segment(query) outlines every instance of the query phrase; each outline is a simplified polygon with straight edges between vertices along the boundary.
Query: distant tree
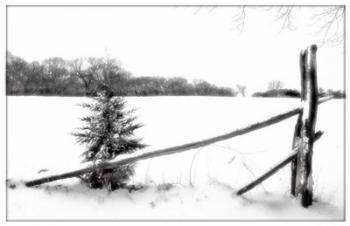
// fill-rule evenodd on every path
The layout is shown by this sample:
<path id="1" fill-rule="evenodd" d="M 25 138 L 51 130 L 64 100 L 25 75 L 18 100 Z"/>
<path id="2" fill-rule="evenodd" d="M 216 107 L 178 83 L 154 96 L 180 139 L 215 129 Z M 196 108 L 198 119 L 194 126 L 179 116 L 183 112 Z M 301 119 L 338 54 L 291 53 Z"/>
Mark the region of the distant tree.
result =
<path id="1" fill-rule="evenodd" d="M 278 90 L 283 88 L 283 82 L 279 80 L 272 80 L 274 81 L 270 81 L 268 84 L 268 88 L 266 89 L 271 90 Z"/>
<path id="2" fill-rule="evenodd" d="M 293 97 L 295 98 L 300 97 L 300 92 L 296 90 L 290 89 L 273 89 L 262 92 L 256 92 L 251 95 L 254 97 Z"/>
<path id="3" fill-rule="evenodd" d="M 232 88 L 224 87 L 217 87 L 213 90 L 215 90 L 213 95 L 218 96 L 233 96 L 231 97 L 237 96 L 238 93 L 234 90 Z"/>
<path id="4" fill-rule="evenodd" d="M 167 79 L 165 87 L 169 95 L 187 95 L 191 93 L 191 86 L 186 79 L 179 77 L 175 77 L 173 78 Z"/>
<path id="5" fill-rule="evenodd" d="M 44 86 L 44 69 L 42 65 L 38 62 L 35 61 L 28 64 L 28 66 L 26 84 L 24 88 L 24 94 L 27 95 L 33 94 L 36 95 L 41 94 L 42 91 Z"/>
<path id="6" fill-rule="evenodd" d="M 127 95 L 141 95 L 145 96 L 152 95 L 165 95 L 166 93 L 166 79 L 161 77 L 148 77 L 142 76 L 144 77 L 137 77 L 128 79 L 127 90 Z"/>
<path id="7" fill-rule="evenodd" d="M 211 93 L 210 91 L 212 90 L 213 86 L 209 83 L 203 80 L 194 80 L 193 82 L 194 84 L 194 88 L 197 95 L 210 95 Z"/>
<path id="8" fill-rule="evenodd" d="M 55 58 L 51 58 L 44 60 L 42 64 L 44 68 L 45 77 L 44 78 L 44 82 L 46 86 L 47 92 L 50 94 L 63 95 L 66 88 L 70 81 L 70 77 L 68 71 L 66 61 L 61 58 L 57 57 L 53 57 Z"/>
<path id="9" fill-rule="evenodd" d="M 125 111 L 125 100 L 120 97 L 114 97 L 112 92 L 109 88 L 104 86 L 97 92 L 97 96 L 93 97 L 94 103 L 84 104 L 82 106 L 90 110 L 91 115 L 81 119 L 85 124 L 78 133 L 74 133 L 79 143 L 88 145 L 86 151 L 82 154 L 84 162 L 91 162 L 94 164 L 113 159 L 119 155 L 131 153 L 146 146 L 141 143 L 139 139 L 134 138 L 134 131 L 142 126 L 134 122 L 136 118 L 132 116 L 133 111 Z M 133 164 L 118 167 L 112 170 L 95 171 L 85 175 L 81 178 L 92 188 L 101 188 L 106 187 L 110 190 L 125 187 L 127 182 L 134 172 Z"/>
<path id="10" fill-rule="evenodd" d="M 318 93 L 319 97 L 323 97 L 327 95 L 326 91 L 322 88 L 319 88 Z"/>
<path id="11" fill-rule="evenodd" d="M 84 89 L 84 96 L 88 96 L 92 95 L 94 88 L 93 89 L 94 81 L 94 77 L 92 73 L 89 73 L 89 71 L 87 68 L 87 60 L 84 58 L 78 58 L 68 62 L 69 72 L 71 78 L 76 78 L 78 81 L 78 83 L 81 83 Z"/>
<path id="12" fill-rule="evenodd" d="M 246 86 L 238 84 L 237 86 L 236 84 L 237 91 L 241 96 L 245 97 L 246 93 Z"/>
<path id="13" fill-rule="evenodd" d="M 6 80 L 7 92 L 10 93 L 23 94 L 26 89 L 26 84 L 28 77 L 28 65 L 26 61 L 19 57 L 17 57 L 13 55 L 9 52 L 7 52 L 6 67 Z"/>
<path id="14" fill-rule="evenodd" d="M 104 86 L 109 86 L 113 91 L 116 95 L 124 95 L 126 91 L 125 91 L 127 80 L 130 76 L 130 73 L 123 69 L 118 63 L 115 59 L 109 58 L 92 58 L 92 57 L 88 59 L 88 76 L 96 80 L 96 87 L 102 84 Z"/>
<path id="15" fill-rule="evenodd" d="M 328 89 L 327 91 L 327 95 L 332 96 L 335 98 L 340 99 L 340 98 L 344 98 L 346 97 L 345 92 L 340 90 L 336 90 Z"/>

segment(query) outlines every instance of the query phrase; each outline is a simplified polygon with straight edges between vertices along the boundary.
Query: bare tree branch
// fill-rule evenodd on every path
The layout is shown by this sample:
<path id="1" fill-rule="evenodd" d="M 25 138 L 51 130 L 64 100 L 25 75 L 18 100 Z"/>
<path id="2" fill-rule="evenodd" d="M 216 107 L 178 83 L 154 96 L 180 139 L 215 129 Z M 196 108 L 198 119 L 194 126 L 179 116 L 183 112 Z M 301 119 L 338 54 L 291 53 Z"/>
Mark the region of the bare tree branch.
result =
<path id="1" fill-rule="evenodd" d="M 333 45 L 338 45 L 342 43 L 344 38 L 344 31 L 343 26 L 344 22 L 345 8 L 344 6 L 334 6 L 332 7 L 322 7 L 324 9 L 320 12 L 312 12 L 311 16 L 315 23 L 310 26 L 312 27 L 318 27 L 318 28 L 315 34 L 322 37 L 319 46 L 323 46 L 324 44 Z M 281 6 L 279 7 L 261 7 L 262 10 L 267 11 L 276 10 L 276 14 L 274 20 L 276 22 L 281 22 L 281 28 L 279 33 L 285 30 L 294 31 L 299 27 L 295 23 L 295 18 L 296 10 L 299 6 Z M 241 6 L 237 7 L 234 7 L 238 10 L 233 14 L 232 21 L 233 23 L 232 30 L 236 31 L 240 34 L 244 29 L 247 16 L 247 6 Z M 208 14 L 215 10 L 219 6 L 212 6 L 208 8 Z M 195 15 L 205 7 L 204 5 L 198 7 L 194 13 Z M 315 7 L 315 10 L 311 11 L 319 10 L 320 7 Z"/>
<path id="2" fill-rule="evenodd" d="M 281 29 L 280 32 L 281 32 L 284 30 L 288 30 L 292 31 L 296 30 L 296 26 L 293 25 L 293 16 L 292 12 L 294 11 L 294 6 L 283 6 L 277 8 L 277 12 L 275 21 L 282 21 Z"/>
<path id="3" fill-rule="evenodd" d="M 194 12 L 193 14 L 195 15 L 199 13 L 201 10 L 203 6 L 199 6 Z"/>
<path id="4" fill-rule="evenodd" d="M 241 6 L 243 7 L 240 7 L 238 12 L 233 16 L 233 21 L 234 25 L 232 29 L 239 32 L 240 34 L 243 30 L 245 25 L 246 15 L 246 6 Z"/>
<path id="5" fill-rule="evenodd" d="M 322 12 L 318 13 L 313 16 L 314 22 L 315 20 L 314 24 L 319 24 L 319 28 L 316 32 L 316 34 L 324 36 L 323 37 L 321 41 L 320 46 L 322 46 L 327 43 L 327 44 L 334 45 L 340 44 L 343 40 L 344 36 L 344 29 L 340 26 L 343 24 L 344 20 L 344 14 L 345 10 L 344 6 L 335 6 L 333 7 L 329 7 L 325 8 Z"/>
<path id="6" fill-rule="evenodd" d="M 208 12 L 209 13 L 210 13 L 215 10 L 218 6 L 211 6 L 213 7 L 209 7 Z"/>

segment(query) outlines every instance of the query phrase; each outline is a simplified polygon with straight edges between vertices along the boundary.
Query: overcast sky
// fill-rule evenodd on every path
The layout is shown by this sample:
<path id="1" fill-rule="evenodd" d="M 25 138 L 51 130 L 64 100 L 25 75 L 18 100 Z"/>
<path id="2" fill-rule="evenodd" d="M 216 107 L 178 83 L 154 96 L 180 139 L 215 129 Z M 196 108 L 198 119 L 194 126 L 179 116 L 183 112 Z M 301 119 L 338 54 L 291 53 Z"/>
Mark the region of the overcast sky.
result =
<path id="1" fill-rule="evenodd" d="M 241 9 L 236 7 L 135 7 L 8 7 L 8 51 L 29 61 L 38 60 L 57 56 L 67 59 L 92 56 L 97 57 L 109 56 L 117 59 L 123 67 L 135 76 L 180 76 L 190 79 L 203 79 L 218 85 L 233 87 L 237 84 L 245 84 L 250 92 L 267 89 L 267 83 L 272 80 L 281 80 L 287 88 L 300 88 L 299 61 L 299 51 L 309 44 L 319 43 L 325 35 L 317 32 L 323 19 L 313 17 L 317 12 L 322 12 L 324 8 L 305 7 L 293 9 L 292 31 L 287 29 L 281 30 L 284 20 L 276 20 L 277 8 L 247 7 L 244 27 L 241 32 L 236 29 L 237 24 L 235 20 Z M 343 44 L 334 45 L 323 45 L 318 52 L 318 75 L 319 87 L 337 89 L 343 89 Z M 344 28 L 340 23 L 339 31 Z"/>

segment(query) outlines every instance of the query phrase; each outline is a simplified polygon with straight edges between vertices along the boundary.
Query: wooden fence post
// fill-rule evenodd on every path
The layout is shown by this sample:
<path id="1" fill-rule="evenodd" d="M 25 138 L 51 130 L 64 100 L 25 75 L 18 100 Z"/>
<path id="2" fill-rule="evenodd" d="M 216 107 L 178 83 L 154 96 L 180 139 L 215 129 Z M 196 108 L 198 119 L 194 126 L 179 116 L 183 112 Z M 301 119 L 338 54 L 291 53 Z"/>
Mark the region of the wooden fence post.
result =
<path id="1" fill-rule="evenodd" d="M 316 57 L 317 45 L 312 45 L 301 53 L 300 59 L 301 67 L 301 86 L 302 90 L 301 95 L 302 101 L 304 105 L 301 120 L 300 136 L 299 141 L 293 144 L 299 146 L 298 155 L 296 161 L 296 169 L 292 174 L 292 185 L 293 187 L 293 173 L 296 174 L 294 179 L 295 181 L 294 188 L 292 187 L 292 193 L 296 195 L 301 194 L 301 202 L 302 206 L 307 207 L 312 204 L 313 190 L 312 167 L 313 144 L 315 140 L 315 126 L 317 113 L 318 99 L 318 92 L 316 72 Z M 291 168 L 295 167 L 295 165 Z"/>
<path id="2" fill-rule="evenodd" d="M 306 75 L 306 57 L 305 52 L 303 49 L 300 53 L 300 68 L 301 88 L 301 92 L 300 94 L 301 98 L 301 102 L 304 103 L 305 101 L 305 94 L 306 86 L 305 88 L 306 82 L 305 83 Z M 298 168 L 298 158 L 295 158 L 291 163 L 291 193 L 294 197 L 298 195 L 297 187 L 300 187 L 300 181 L 299 177 L 297 180 L 298 175 L 299 176 L 297 172 Z M 301 149 L 301 145 L 300 147 L 301 142 L 302 118 L 302 114 L 303 110 L 298 116 L 294 132 L 293 142 L 292 146 L 292 150 L 296 148 L 299 148 L 298 153 Z"/>
<path id="3" fill-rule="evenodd" d="M 302 118 L 302 114 L 299 114 L 295 128 L 292 146 L 292 150 L 298 148 L 298 151 L 301 149 L 297 146 L 299 146 L 301 141 L 301 132 Z M 296 158 L 291 161 L 291 193 L 293 196 L 297 196 L 296 190 L 297 174 L 297 167 L 298 163 L 297 158 Z"/>

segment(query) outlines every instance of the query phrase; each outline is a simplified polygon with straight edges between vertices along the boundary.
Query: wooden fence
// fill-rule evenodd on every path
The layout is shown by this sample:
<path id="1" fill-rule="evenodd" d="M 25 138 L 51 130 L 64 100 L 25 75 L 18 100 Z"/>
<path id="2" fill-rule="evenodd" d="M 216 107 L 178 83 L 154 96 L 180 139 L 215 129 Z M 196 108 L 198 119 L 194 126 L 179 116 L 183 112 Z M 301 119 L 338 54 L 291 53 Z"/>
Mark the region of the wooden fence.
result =
<path id="1" fill-rule="evenodd" d="M 256 179 L 236 192 L 237 195 L 241 195 L 253 188 L 260 183 L 268 178 L 280 169 L 291 162 L 291 194 L 295 196 L 301 196 L 301 202 L 302 206 L 307 207 L 312 204 L 313 185 L 312 176 L 312 165 L 313 143 L 320 138 L 323 132 L 319 132 L 315 133 L 315 127 L 318 105 L 331 99 L 333 97 L 329 97 L 318 100 L 318 94 L 316 70 L 316 57 L 317 45 L 312 45 L 300 52 L 301 88 L 301 104 L 300 106 L 262 121 L 235 130 L 229 133 L 206 139 L 199 141 L 154 151 L 131 157 L 119 160 L 106 162 L 74 171 L 42 178 L 26 182 L 25 185 L 29 187 L 62 179 L 76 177 L 96 170 L 111 169 L 123 165 L 133 163 L 137 161 L 168 155 L 179 153 L 201 147 L 241 135 L 263 128 L 282 121 L 298 114 L 293 140 L 292 151 L 287 157 Z"/>

